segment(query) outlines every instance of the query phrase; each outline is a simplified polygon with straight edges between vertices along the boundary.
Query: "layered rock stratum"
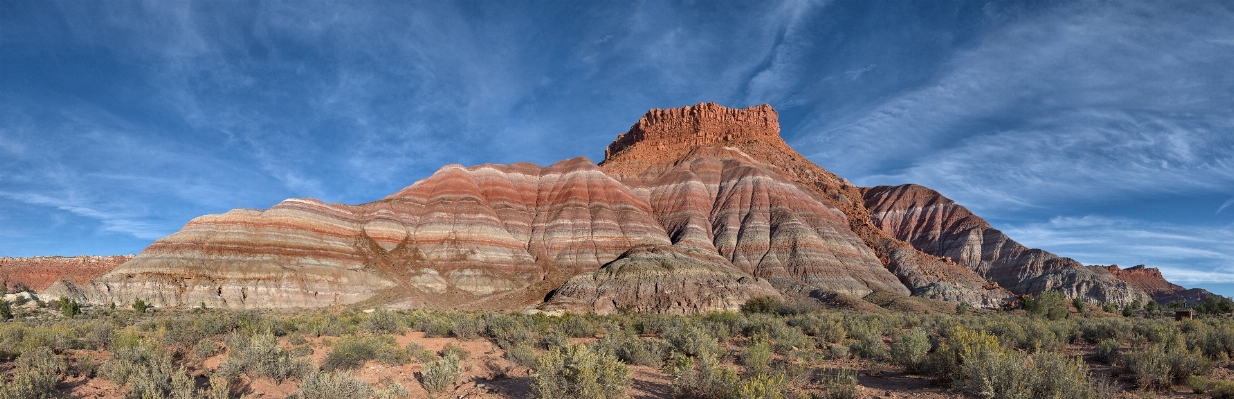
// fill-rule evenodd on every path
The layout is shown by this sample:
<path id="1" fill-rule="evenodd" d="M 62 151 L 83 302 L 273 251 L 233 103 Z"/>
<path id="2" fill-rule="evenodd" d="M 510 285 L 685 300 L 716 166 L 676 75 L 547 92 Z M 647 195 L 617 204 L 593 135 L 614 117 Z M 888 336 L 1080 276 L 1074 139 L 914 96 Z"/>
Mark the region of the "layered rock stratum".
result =
<path id="1" fill-rule="evenodd" d="M 178 232 L 156 241 L 133 259 L 90 281 L 61 280 L 43 294 L 71 296 L 92 303 L 129 302 L 138 297 L 157 306 L 207 306 L 237 308 L 295 308 L 358 303 L 404 307 L 507 308 L 609 312 L 625 309 L 669 313 L 692 313 L 735 308 L 753 296 L 810 297 L 914 296 L 995 308 L 1016 296 L 1054 289 L 1092 301 L 1122 303 L 1148 298 L 1145 290 L 1105 269 L 1086 268 L 1076 262 L 1018 244 L 954 202 L 921 186 L 859 188 L 807 160 L 780 139 L 777 112 L 767 104 L 739 110 L 708 103 L 688 107 L 651 110 L 609 146 L 600 165 L 579 157 L 544 167 L 531 164 L 448 166 L 384 199 L 360 205 L 327 204 L 313 199 L 289 199 L 266 210 L 243 209 L 194 219 Z"/>
<path id="2" fill-rule="evenodd" d="M 133 258 L 133 255 L 120 255 L 116 256 L 76 256 L 72 257 L 56 256 L 12 257 L 0 257 L 0 276 L 7 291 L 19 290 L 23 288 L 39 291 L 45 290 L 57 280 L 64 279 L 78 283 L 85 283 L 110 271 L 119 265 Z"/>

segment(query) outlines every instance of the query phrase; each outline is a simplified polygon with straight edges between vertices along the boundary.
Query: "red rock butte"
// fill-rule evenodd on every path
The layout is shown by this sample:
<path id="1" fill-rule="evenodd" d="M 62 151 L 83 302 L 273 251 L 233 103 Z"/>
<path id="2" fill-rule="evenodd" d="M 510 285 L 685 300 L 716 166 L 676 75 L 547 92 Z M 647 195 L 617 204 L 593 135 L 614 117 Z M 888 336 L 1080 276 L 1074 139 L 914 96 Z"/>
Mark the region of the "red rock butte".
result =
<path id="1" fill-rule="evenodd" d="M 626 133 L 620 135 L 606 148 L 606 160 L 636 145 L 646 148 L 653 148 L 659 151 L 689 149 L 720 143 L 744 139 L 777 138 L 780 132 L 777 113 L 770 105 L 765 104 L 742 109 L 730 109 L 714 103 L 703 103 L 699 105 L 668 109 L 651 109 Z"/>
<path id="2" fill-rule="evenodd" d="M 1054 290 L 1092 302 L 1126 303 L 1150 300 L 1146 290 L 1172 295 L 1179 291 L 1152 278 L 1119 278 L 1131 274 L 1080 265 L 1077 261 L 1021 245 L 939 192 L 918 185 L 860 188 L 811 162 L 781 139 L 777 112 L 766 104 L 737 110 L 705 103 L 681 108 L 652 109 L 608 146 L 600 166 L 580 156 L 543 167 L 532 164 L 449 166 L 383 199 L 360 205 L 327 204 L 311 199 L 288 199 L 264 211 L 242 210 L 199 217 L 109 272 L 88 282 L 61 279 L 43 292 L 92 303 L 127 303 L 138 297 L 157 306 L 198 306 L 241 308 L 290 308 L 362 303 L 366 306 L 529 309 L 607 312 L 623 309 L 668 313 L 695 313 L 736 308 L 753 296 L 809 298 L 860 297 L 876 293 L 964 303 L 983 308 L 998 307 L 1015 296 Z"/>

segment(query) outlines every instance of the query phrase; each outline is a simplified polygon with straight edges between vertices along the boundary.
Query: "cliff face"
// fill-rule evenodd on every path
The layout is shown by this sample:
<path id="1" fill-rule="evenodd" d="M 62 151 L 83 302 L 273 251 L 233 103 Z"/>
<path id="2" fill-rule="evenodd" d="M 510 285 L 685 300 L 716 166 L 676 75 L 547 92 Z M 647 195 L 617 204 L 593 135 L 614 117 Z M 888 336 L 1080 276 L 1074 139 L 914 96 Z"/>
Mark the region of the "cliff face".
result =
<path id="1" fill-rule="evenodd" d="M 924 252 L 949 259 L 1017 294 L 1035 294 L 1048 290 L 1060 290 L 1070 297 L 1083 297 L 1090 300 L 1124 304 L 1136 300 L 1146 301 L 1149 297 L 1139 287 L 1119 279 L 1105 270 L 1086 268 L 1078 262 L 1038 249 L 1030 249 L 1020 244 L 955 202 L 928 188 L 912 184 L 899 186 L 863 189 L 866 206 L 870 211 L 870 219 L 882 230 Z"/>
<path id="2" fill-rule="evenodd" d="M 1194 304 L 1213 294 L 1209 291 L 1198 288 L 1188 289 L 1165 280 L 1158 268 L 1149 268 L 1144 265 L 1139 265 L 1124 269 L 1120 269 L 1118 265 L 1109 266 L 1089 266 L 1095 269 L 1103 269 L 1111 274 L 1116 278 L 1126 282 L 1144 291 L 1156 301 L 1162 304 L 1177 300 L 1181 300 L 1189 304 Z"/>
<path id="3" fill-rule="evenodd" d="M 42 291 L 59 279 L 68 279 L 74 282 L 83 283 L 100 276 L 113 269 L 120 264 L 132 259 L 134 255 L 123 255 L 119 256 L 80 256 L 72 257 L 50 256 L 41 256 L 20 258 L 8 257 L 0 257 L 0 277 L 3 279 L 5 290 L 15 290 L 21 286 L 37 291 Z"/>
<path id="4" fill-rule="evenodd" d="M 433 175 L 379 201 L 358 205 L 327 204 L 311 199 L 290 199 L 263 211 L 239 210 L 196 218 L 174 235 L 158 240 L 132 260 L 89 282 L 65 280 L 45 291 L 97 303 L 127 303 L 138 297 L 159 306 L 308 307 L 364 302 L 375 305 L 474 308 L 516 308 L 538 304 L 546 309 L 607 312 L 623 308 L 658 312 L 687 313 L 734 308 L 753 296 L 844 294 L 860 297 L 875 292 L 926 297 L 994 308 L 1015 294 L 1061 289 L 1068 294 L 1120 303 L 1147 295 L 1108 271 L 1081 267 L 1074 261 L 1020 246 L 966 210 L 929 189 L 859 188 L 808 161 L 779 138 L 778 114 L 767 105 L 733 110 L 710 103 L 667 110 L 652 110 L 610 145 L 600 166 L 580 157 L 544 167 L 530 164 L 446 166 Z"/>

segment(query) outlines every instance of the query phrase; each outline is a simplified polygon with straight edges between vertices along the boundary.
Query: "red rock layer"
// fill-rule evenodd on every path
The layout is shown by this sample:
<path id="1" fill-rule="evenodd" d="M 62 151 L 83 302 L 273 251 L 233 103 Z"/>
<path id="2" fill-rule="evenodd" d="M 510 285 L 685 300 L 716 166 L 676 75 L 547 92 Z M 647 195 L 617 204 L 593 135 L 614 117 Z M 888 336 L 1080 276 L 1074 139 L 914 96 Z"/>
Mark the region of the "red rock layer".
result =
<path id="1" fill-rule="evenodd" d="M 1176 300 L 1182 300 L 1188 303 L 1196 303 L 1211 295 L 1207 290 L 1197 288 L 1189 289 L 1165 280 L 1158 268 L 1148 268 L 1144 265 L 1139 265 L 1124 269 L 1120 269 L 1118 265 L 1109 266 L 1094 266 L 1110 272 L 1113 276 L 1130 284 L 1144 291 L 1156 301 L 1163 304 Z"/>
<path id="2" fill-rule="evenodd" d="M 37 291 L 45 289 L 58 279 L 67 279 L 79 283 L 85 283 L 110 271 L 119 265 L 133 258 L 133 254 L 119 256 L 79 256 L 75 257 L 43 256 L 19 258 L 9 257 L 0 257 L 0 276 L 7 291 L 18 289 L 19 285 Z"/>
<path id="3" fill-rule="evenodd" d="M 130 263 L 97 280 L 101 301 L 123 301 L 146 294 L 156 303 L 242 307 L 294 307 L 356 302 L 390 289 L 402 290 L 392 296 L 423 295 L 422 301 L 454 302 L 445 292 L 482 296 L 518 289 L 545 278 L 549 274 L 594 271 L 637 243 L 668 244 L 667 237 L 650 214 L 651 206 L 582 157 L 543 168 L 532 164 L 449 166 L 381 201 L 355 206 L 322 203 L 315 200 L 287 200 L 265 211 L 240 210 L 197 218 L 179 232 L 155 242 Z"/>
<path id="4" fill-rule="evenodd" d="M 926 187 L 911 184 L 892 187 L 887 186 L 864 189 L 864 196 L 871 220 L 884 231 L 929 254 L 947 258 L 1018 294 L 1035 294 L 1046 290 L 1059 289 L 1068 295 L 1121 304 L 1137 299 L 1148 299 L 1142 291 L 1115 278 L 1109 274 L 1084 268 L 1079 262 L 1038 249 L 1031 249 L 1020 244 L 955 202 Z"/>
<path id="5" fill-rule="evenodd" d="M 817 240 L 802 241 L 800 246 L 781 239 L 774 244 L 795 254 L 788 263 L 795 265 L 813 264 L 812 271 L 797 274 L 844 275 L 866 286 L 856 289 L 851 282 L 823 288 L 863 295 L 876 289 L 900 293 L 913 292 L 933 298 L 964 301 L 979 306 L 995 306 L 1009 294 L 987 283 L 968 269 L 923 253 L 878 229 L 870 221 L 858 188 L 812 163 L 788 146 L 779 136 L 778 115 L 767 105 L 741 109 L 730 109 L 709 103 L 673 110 L 652 110 L 610 146 L 601 167 L 608 173 L 648 197 L 675 243 L 683 242 L 696 246 L 706 241 L 717 242 L 717 237 L 707 237 L 707 232 L 741 232 L 741 225 L 703 228 L 703 221 L 713 222 L 702 214 L 679 215 L 665 198 L 706 198 L 701 195 L 683 195 L 652 196 L 667 181 L 682 180 L 682 168 L 689 168 L 693 160 L 711 158 L 721 163 L 730 161 L 745 164 L 747 170 L 759 170 L 766 176 L 775 176 L 777 184 L 795 187 L 786 198 L 784 190 L 764 192 L 792 208 L 800 204 L 818 204 L 826 213 L 810 207 L 813 220 L 828 221 L 828 231 L 816 232 L 827 245 L 820 245 Z M 845 256 L 830 258 L 817 253 L 793 252 L 793 248 L 818 248 L 828 246 Z M 709 211 L 707 201 L 701 200 L 680 208 L 696 208 Z M 708 185 L 700 182 L 683 187 L 701 194 Z M 683 219 L 697 221 L 685 230 L 677 227 Z M 766 220 L 772 220 L 775 215 L 755 212 Z M 888 278 L 898 278 L 900 284 L 887 283 Z M 761 189 L 770 187 L 764 184 L 748 186 Z M 770 269 L 784 269 L 769 261 Z M 692 171 L 689 179 L 700 175 Z M 663 210 L 670 211 L 667 220 Z M 797 237 L 790 233 L 783 237 Z"/>

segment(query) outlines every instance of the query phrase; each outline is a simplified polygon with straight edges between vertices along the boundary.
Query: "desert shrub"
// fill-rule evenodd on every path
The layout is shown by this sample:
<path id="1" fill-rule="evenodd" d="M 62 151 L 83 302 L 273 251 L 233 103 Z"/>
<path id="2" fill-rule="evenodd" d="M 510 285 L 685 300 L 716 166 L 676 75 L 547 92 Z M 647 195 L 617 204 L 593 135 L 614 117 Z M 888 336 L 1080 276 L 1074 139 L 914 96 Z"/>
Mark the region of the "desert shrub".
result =
<path id="1" fill-rule="evenodd" d="M 1188 378 L 1186 382 L 1189 388 L 1196 394 L 1202 394 L 1207 391 L 1209 386 L 1209 382 L 1208 378 L 1203 376 L 1193 375 Z"/>
<path id="2" fill-rule="evenodd" d="M 742 352 L 740 357 L 748 375 L 756 375 L 767 374 L 770 370 L 771 363 L 773 358 L 773 352 L 770 344 L 762 340 L 758 340 L 745 348 Z"/>
<path id="3" fill-rule="evenodd" d="M 848 329 L 849 335 L 854 341 L 850 346 L 851 352 L 864 359 L 875 360 L 881 360 L 886 358 L 887 352 L 883 341 L 882 331 L 865 323 L 852 323 Z"/>
<path id="4" fill-rule="evenodd" d="M 1214 381 L 1210 387 L 1209 394 L 1212 399 L 1234 399 L 1234 381 Z"/>
<path id="5" fill-rule="evenodd" d="M 337 373 L 326 371 L 315 371 L 306 376 L 300 383 L 297 395 L 299 399 L 366 399 L 372 395 L 369 385 L 345 373 Z"/>
<path id="6" fill-rule="evenodd" d="M 129 385 L 130 389 L 125 398 L 145 398 L 149 397 L 170 398 L 190 398 L 196 395 L 194 381 L 184 367 L 175 368 L 169 355 L 153 344 L 138 339 L 134 341 L 128 334 L 122 334 L 118 342 L 113 342 L 113 354 L 103 368 L 103 376 L 119 386 Z"/>
<path id="7" fill-rule="evenodd" d="M 920 369 L 931 347 L 927 333 L 923 330 L 919 328 L 915 328 L 896 337 L 890 347 L 890 355 L 892 362 L 905 368 L 908 373 L 914 374 L 920 371 Z"/>
<path id="8" fill-rule="evenodd" d="M 312 348 L 306 345 L 301 346 L 296 346 L 292 348 L 290 352 L 289 352 L 291 356 L 296 357 L 303 357 L 313 355 L 314 351 Z"/>
<path id="9" fill-rule="evenodd" d="M 1086 318 L 1081 320 L 1077 325 L 1081 338 L 1091 344 L 1095 344 L 1108 339 L 1116 339 L 1121 341 L 1132 327 L 1122 320 L 1106 318 L 1104 319 L 1092 319 Z"/>
<path id="10" fill-rule="evenodd" d="M 450 334 L 455 337 L 464 340 L 472 340 L 478 337 L 484 331 L 485 327 L 482 321 L 474 317 L 463 315 L 453 320 L 450 324 Z"/>
<path id="11" fill-rule="evenodd" d="M 954 311 L 956 315 L 967 315 L 970 311 L 970 306 L 965 303 L 958 303 L 955 307 Z"/>
<path id="12" fill-rule="evenodd" d="M 328 312 L 323 312 L 297 321 L 299 331 L 309 334 L 315 337 L 330 336 L 341 336 L 348 333 L 348 327 L 336 314 Z"/>
<path id="13" fill-rule="evenodd" d="M 0 319 L 5 320 L 9 320 L 14 318 L 11 304 L 6 300 L 0 299 Z"/>
<path id="14" fill-rule="evenodd" d="M 506 352 L 505 357 L 518 365 L 532 369 L 536 368 L 536 356 L 532 347 L 526 343 L 522 343 Z"/>
<path id="15" fill-rule="evenodd" d="M 597 353 L 586 346 L 576 344 L 563 348 L 553 348 L 538 359 L 534 387 L 540 398 L 615 398 L 624 397 L 624 392 L 631 384 L 629 368 L 612 355 Z"/>
<path id="16" fill-rule="evenodd" d="M 523 343 L 532 341 L 531 329 L 519 319 L 514 316 L 503 314 L 497 314 L 487 318 L 485 322 L 486 327 L 485 334 L 490 340 L 503 349 L 508 350 Z"/>
<path id="17" fill-rule="evenodd" d="M 544 349 L 548 349 L 556 347 L 559 348 L 564 347 L 570 343 L 570 337 L 561 331 L 554 330 L 542 335 L 542 346 Z"/>
<path id="18" fill-rule="evenodd" d="M 736 372 L 729 368 L 721 366 L 713 353 L 707 352 L 696 358 L 688 357 L 680 357 L 674 364 L 670 366 L 669 371 L 673 378 L 672 386 L 674 397 L 685 398 L 704 398 L 725 399 L 732 398 L 740 383 L 740 380 Z"/>
<path id="19" fill-rule="evenodd" d="M 342 338 L 335 342 L 330 353 L 325 360 L 322 367 L 326 370 L 331 371 L 342 369 L 352 369 L 362 366 L 365 362 L 376 359 L 393 365 L 402 364 L 410 361 L 410 355 L 404 350 L 396 345 L 394 338 L 390 336 L 362 337 L 351 335 Z"/>
<path id="20" fill-rule="evenodd" d="M 414 342 L 409 342 L 405 349 L 408 354 L 422 364 L 426 364 L 434 361 L 437 357 L 436 353 L 426 349 L 418 343 Z"/>
<path id="21" fill-rule="evenodd" d="M 558 329 L 568 336 L 576 338 L 587 338 L 594 337 L 598 331 L 597 325 L 590 318 L 585 315 L 567 314 L 562 316 L 557 325 Z"/>
<path id="22" fill-rule="evenodd" d="M 1057 320 L 1069 316 L 1066 298 L 1060 291 L 1052 290 L 1041 293 L 1036 297 L 1026 297 L 1022 302 L 1022 307 L 1031 315 L 1040 317 L 1044 317 L 1050 320 Z"/>
<path id="23" fill-rule="evenodd" d="M 0 379 L 0 397 L 9 398 L 29 398 L 34 399 L 59 397 L 55 387 L 67 372 L 67 364 L 47 348 L 36 348 L 25 351 L 17 360 L 16 369 L 12 371 L 13 380 L 5 385 Z"/>
<path id="24" fill-rule="evenodd" d="M 923 371 L 934 376 L 953 381 L 962 379 L 961 368 L 969 359 L 977 354 L 987 352 L 1001 352 L 997 338 L 986 333 L 972 330 L 962 327 L 955 327 L 947 335 L 947 339 L 939 344 L 937 350 L 927 355 L 926 362 L 923 366 Z"/>
<path id="25" fill-rule="evenodd" d="M 142 299 L 138 298 L 139 299 L 135 299 L 134 303 L 132 304 L 132 308 L 138 313 L 144 313 L 148 310 L 148 306 Z"/>
<path id="26" fill-rule="evenodd" d="M 207 359 L 221 353 L 221 348 L 218 343 L 208 340 L 203 340 L 194 345 L 193 352 L 199 359 Z"/>
<path id="27" fill-rule="evenodd" d="M 231 379 L 241 374 L 247 375 L 251 378 L 267 378 L 277 383 L 290 379 L 298 379 L 309 373 L 314 367 L 308 360 L 294 358 L 278 344 L 278 340 L 274 335 L 268 333 L 257 335 L 248 340 L 241 334 L 234 334 L 228 337 L 229 353 L 228 357 L 219 367 L 218 372 Z"/>
<path id="28" fill-rule="evenodd" d="M 595 343 L 592 349 L 600 353 L 610 354 L 629 364 L 659 367 L 664 356 L 665 348 L 661 341 L 646 339 L 640 339 L 628 331 L 621 330 L 610 332 Z"/>
<path id="29" fill-rule="evenodd" d="M 773 374 L 758 374 L 742 380 L 738 385 L 735 395 L 737 398 L 748 399 L 781 399 L 785 397 L 784 392 L 788 389 L 785 375 L 781 373 L 775 373 Z"/>
<path id="30" fill-rule="evenodd" d="M 422 372 L 418 373 L 418 378 L 424 388 L 429 394 L 434 396 L 451 388 L 461 372 L 461 361 L 456 355 L 452 353 L 441 358 L 435 362 L 426 364 Z"/>
<path id="31" fill-rule="evenodd" d="M 470 353 L 466 350 L 452 343 L 447 343 L 440 352 L 440 355 L 444 357 L 447 356 L 453 355 L 461 360 L 465 360 L 469 357 Z"/>
<path id="32" fill-rule="evenodd" d="M 664 339 L 670 343 L 673 349 L 679 353 L 689 356 L 699 356 L 707 353 L 716 354 L 720 354 L 720 348 L 716 339 L 705 331 L 692 323 L 682 323 L 671 328 L 663 334 Z"/>
<path id="33" fill-rule="evenodd" d="M 840 369 L 838 370 L 824 371 L 820 379 L 820 384 L 825 392 L 822 397 L 828 399 L 854 399 L 858 397 L 856 372 L 851 369 Z"/>
<path id="34" fill-rule="evenodd" d="M 76 317 L 76 316 L 81 314 L 80 306 L 75 299 L 71 299 L 66 297 L 59 297 L 59 307 L 63 316 L 70 318 Z"/>
<path id="35" fill-rule="evenodd" d="M 760 314 L 781 314 L 786 310 L 787 306 L 780 298 L 772 296 L 760 296 L 748 299 L 740 308 L 743 313 Z"/>
<path id="36" fill-rule="evenodd" d="M 1124 355 L 1123 367 L 1138 387 L 1146 389 L 1158 389 L 1170 386 L 1170 365 L 1166 360 L 1163 348 L 1159 345 L 1154 345 L 1149 348 L 1131 351 Z"/>
<path id="37" fill-rule="evenodd" d="M 401 320 L 387 309 L 378 309 L 368 314 L 368 318 L 361 324 L 361 329 L 376 335 L 395 334 L 400 334 L 404 333 L 406 329 Z"/>
<path id="38" fill-rule="evenodd" d="M 1114 359 L 1118 352 L 1120 345 L 1119 341 L 1112 339 L 1107 339 L 1098 343 L 1095 348 L 1093 358 L 1098 361 L 1106 363 L 1111 363 Z"/>
<path id="39" fill-rule="evenodd" d="M 385 388 L 377 390 L 373 395 L 376 399 L 400 399 L 410 397 L 410 392 L 401 384 L 396 382 L 388 385 Z"/>
<path id="40" fill-rule="evenodd" d="M 303 335 L 297 332 L 298 333 L 289 334 L 287 337 L 287 342 L 294 346 L 303 345 L 309 342 L 303 336 Z"/>

